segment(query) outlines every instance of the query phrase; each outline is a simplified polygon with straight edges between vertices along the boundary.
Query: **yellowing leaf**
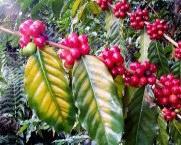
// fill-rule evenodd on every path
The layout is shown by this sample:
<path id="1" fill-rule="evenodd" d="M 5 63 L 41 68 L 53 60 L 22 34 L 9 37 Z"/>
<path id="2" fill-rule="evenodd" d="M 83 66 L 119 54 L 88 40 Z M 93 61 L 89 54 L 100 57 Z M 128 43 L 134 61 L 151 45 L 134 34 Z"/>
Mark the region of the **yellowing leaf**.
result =
<path id="1" fill-rule="evenodd" d="M 54 126 L 57 131 L 62 130 L 69 131 L 72 127 L 74 123 L 75 117 L 75 108 L 73 102 L 72 95 L 70 90 L 68 81 L 66 77 L 66 75 L 62 66 L 62 64 L 53 48 L 49 47 L 46 47 L 42 50 L 37 50 L 36 54 L 30 57 L 25 68 L 25 78 L 24 80 L 25 84 L 25 88 L 28 95 L 28 100 L 30 105 L 36 112 L 40 119 L 44 120 L 45 121 L 50 125 Z"/>
<path id="2" fill-rule="evenodd" d="M 115 85 L 113 79 L 105 65 L 99 59 L 94 56 L 88 56 L 90 55 L 84 57 L 74 65 L 73 72 L 73 88 L 76 104 L 80 112 L 79 119 L 82 125 L 88 132 L 91 138 L 97 142 L 97 145 L 118 145 L 123 133 L 123 118 L 122 107 L 119 101 Z"/>

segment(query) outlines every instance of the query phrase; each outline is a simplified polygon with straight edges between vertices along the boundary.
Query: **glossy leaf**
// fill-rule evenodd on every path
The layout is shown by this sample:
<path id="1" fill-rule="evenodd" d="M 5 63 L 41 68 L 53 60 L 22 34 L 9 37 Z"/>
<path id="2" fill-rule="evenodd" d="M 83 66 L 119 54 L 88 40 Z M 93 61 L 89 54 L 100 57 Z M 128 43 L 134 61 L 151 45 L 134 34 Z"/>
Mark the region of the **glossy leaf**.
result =
<path id="1" fill-rule="evenodd" d="M 53 13 L 56 18 L 59 18 L 60 14 L 61 11 L 64 5 L 64 0 L 53 0 L 51 3 Z"/>
<path id="2" fill-rule="evenodd" d="M 74 17 L 75 16 L 80 5 L 82 1 L 83 0 L 75 0 L 72 7 L 72 17 Z"/>
<path id="3" fill-rule="evenodd" d="M 36 54 L 30 57 L 25 68 L 25 88 L 28 95 L 28 100 L 30 105 L 36 112 L 40 119 L 44 120 L 45 121 L 50 125 L 54 126 L 58 131 L 61 130 L 69 131 L 72 127 L 74 123 L 75 117 L 75 110 L 72 96 L 71 91 L 69 87 L 68 81 L 61 62 L 53 48 L 49 47 L 46 47 L 42 50 L 38 50 Z"/>
<path id="4" fill-rule="evenodd" d="M 158 68 L 159 66 L 158 73 L 159 76 L 166 73 L 169 73 L 169 69 L 167 57 L 166 57 L 164 49 L 161 43 L 157 42 L 152 42 L 150 45 L 149 49 L 148 50 L 148 57 L 151 62 L 156 64 L 157 66 Z"/>
<path id="5" fill-rule="evenodd" d="M 181 61 L 177 61 L 176 63 L 175 61 L 171 68 L 172 71 L 175 76 L 181 79 Z"/>
<path id="6" fill-rule="evenodd" d="M 152 145 L 154 141 L 155 135 L 156 137 L 157 119 L 157 113 L 155 108 L 150 108 L 148 104 L 144 101 L 144 93 L 145 89 L 140 87 L 134 95 L 134 97 L 128 108 L 128 114 L 125 125 L 126 128 L 125 133 L 126 142 L 125 145 Z"/>
<path id="7" fill-rule="evenodd" d="M 101 11 L 100 7 L 99 7 L 95 1 L 89 1 L 88 4 L 88 8 L 93 14 L 98 15 Z"/>
<path id="8" fill-rule="evenodd" d="M 82 59 L 76 63 L 73 69 L 73 86 L 74 94 L 76 102 L 76 105 L 79 110 L 80 114 L 79 115 L 79 119 L 82 125 L 88 132 L 91 138 L 97 142 L 97 145 L 117 145 L 121 139 L 123 131 L 123 120 L 122 107 L 118 99 L 118 97 L 114 83 L 113 79 L 106 67 L 99 59 L 94 56 L 88 56 L 82 57 Z"/>
<path id="9" fill-rule="evenodd" d="M 181 122 L 175 120 L 171 122 L 171 135 L 173 139 L 174 143 L 174 145 L 181 145 Z"/>
<path id="10" fill-rule="evenodd" d="M 124 81 L 122 77 L 121 76 L 117 76 L 114 80 L 115 85 L 117 89 L 117 93 L 120 99 L 121 101 L 123 96 L 125 86 L 124 85 Z"/>
<path id="11" fill-rule="evenodd" d="M 162 116 L 159 116 L 157 120 L 158 121 L 159 133 L 158 131 L 157 141 L 158 145 L 168 145 L 169 143 L 169 136 L 167 132 L 167 124 L 165 120 L 164 120 Z"/>
<path id="12" fill-rule="evenodd" d="M 125 47 L 125 43 L 123 39 L 123 29 L 122 31 L 123 25 L 123 21 L 121 21 L 115 17 L 112 13 L 107 13 L 106 15 L 105 22 L 106 26 L 105 24 L 105 28 L 107 31 L 107 38 L 109 38 L 109 41 L 111 45 L 119 45 L 123 48 Z"/>

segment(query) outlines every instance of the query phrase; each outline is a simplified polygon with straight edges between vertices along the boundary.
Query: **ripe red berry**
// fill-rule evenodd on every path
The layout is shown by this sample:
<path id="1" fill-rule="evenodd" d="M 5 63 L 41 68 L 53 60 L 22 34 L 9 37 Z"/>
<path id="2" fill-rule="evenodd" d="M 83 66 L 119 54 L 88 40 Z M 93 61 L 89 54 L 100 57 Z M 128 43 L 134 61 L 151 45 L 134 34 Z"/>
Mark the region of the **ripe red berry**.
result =
<path id="1" fill-rule="evenodd" d="M 156 40 L 158 40 L 162 38 L 164 33 L 167 31 L 168 27 L 165 21 L 164 20 L 156 19 L 156 21 L 151 24 L 152 23 L 148 23 L 146 27 L 147 28 L 147 32 L 151 39 Z"/>
<path id="2" fill-rule="evenodd" d="M 81 55 L 80 50 L 77 48 L 72 48 L 71 47 L 70 52 L 74 59 L 78 59 Z"/>
<path id="3" fill-rule="evenodd" d="M 130 84 L 133 86 L 138 86 L 139 82 L 139 78 L 136 76 L 132 76 L 131 79 Z"/>
<path id="4" fill-rule="evenodd" d="M 121 54 L 119 53 L 121 52 L 119 47 L 118 46 L 114 46 L 112 47 L 109 49 L 110 48 L 105 48 L 101 53 L 99 56 L 101 57 L 101 59 L 105 64 L 108 68 L 110 72 L 111 72 L 114 77 L 116 77 L 118 75 L 123 75 L 125 71 L 124 64 L 124 60 Z"/>
<path id="5" fill-rule="evenodd" d="M 45 32 L 46 26 L 42 21 L 38 20 L 37 20 L 35 21 L 34 21 L 32 25 L 38 29 L 41 34 Z"/>
<path id="6" fill-rule="evenodd" d="M 126 78 L 131 78 L 131 76 L 136 76 L 139 80 L 139 82 L 136 86 L 134 83 L 134 87 L 141 87 L 147 85 L 147 84 L 154 85 L 156 81 L 156 76 L 154 75 L 156 67 L 155 69 L 155 66 L 153 70 L 153 68 L 151 68 L 156 65 L 149 63 L 151 62 L 146 61 L 142 63 L 138 62 L 134 62 L 130 64 L 130 74 L 127 75 L 126 72 L 124 76 Z M 130 85 L 132 86 L 131 82 Z M 150 67 L 151 65 L 152 67 Z"/>
<path id="7" fill-rule="evenodd" d="M 30 35 L 29 29 L 30 25 L 34 22 L 30 19 L 29 19 L 25 21 L 19 26 L 19 32 L 23 35 Z"/>
<path id="8" fill-rule="evenodd" d="M 128 12 L 130 7 L 128 2 L 125 0 L 121 2 L 118 2 L 114 5 L 113 10 L 114 15 L 118 18 L 124 19 L 127 15 L 127 11 Z"/>
<path id="9" fill-rule="evenodd" d="M 90 50 L 90 46 L 89 45 L 87 36 L 85 35 L 84 34 L 79 36 L 77 33 L 73 33 L 69 34 L 67 38 L 64 39 L 60 42 L 59 43 L 66 46 L 70 48 L 69 50 L 63 50 L 59 52 L 59 54 L 60 58 L 64 60 L 65 61 L 64 66 L 65 67 L 69 69 L 73 67 L 74 62 L 82 56 L 80 55 L 85 55 L 89 54 Z"/>
<path id="10" fill-rule="evenodd" d="M 88 54 L 90 52 L 90 48 L 89 45 L 85 44 L 84 43 L 81 47 L 81 54 L 84 55 Z"/>
<path id="11" fill-rule="evenodd" d="M 143 23 L 149 19 L 149 15 L 147 10 L 146 9 L 142 10 L 141 10 L 139 7 L 136 11 L 131 13 L 130 18 L 130 24 L 132 28 L 136 30 L 143 29 L 145 24 Z"/>
<path id="12" fill-rule="evenodd" d="M 78 37 L 79 41 L 83 44 L 87 44 L 88 43 L 88 39 L 87 35 L 83 35 L 85 34 L 81 35 Z"/>
<path id="13" fill-rule="evenodd" d="M 20 37 L 22 38 L 19 39 L 19 44 L 21 48 L 24 48 L 31 40 L 29 36 L 24 35 Z"/>
<path id="14" fill-rule="evenodd" d="M 74 59 L 72 55 L 70 54 L 68 54 L 65 59 L 66 64 L 69 65 L 73 65 L 75 60 Z"/>
<path id="15" fill-rule="evenodd" d="M 59 56 L 61 59 L 65 59 L 68 54 L 70 54 L 70 51 L 65 49 L 60 49 L 58 52 Z"/>
<path id="16" fill-rule="evenodd" d="M 160 81 L 159 79 L 158 82 L 160 84 L 155 85 L 154 92 L 156 99 L 158 103 L 158 105 L 163 105 L 166 107 L 162 110 L 165 120 L 170 121 L 174 119 L 176 115 L 177 114 L 173 111 L 171 111 L 181 107 L 181 98 L 180 96 L 181 92 L 180 87 L 181 89 L 181 80 L 175 78 L 173 74 L 167 74 L 169 75 L 164 75 L 160 77 Z"/>
<path id="17" fill-rule="evenodd" d="M 143 76 L 144 77 L 141 77 L 139 82 L 140 86 L 145 86 L 148 82 L 147 83 L 147 78 Z"/>
<path id="18" fill-rule="evenodd" d="M 111 5 L 112 1 L 113 0 L 96 0 L 97 4 L 101 7 L 102 10 L 107 10 L 109 6 L 110 3 Z"/>
<path id="19" fill-rule="evenodd" d="M 41 34 L 41 30 L 37 27 L 35 25 L 31 25 L 29 28 L 29 32 L 32 37 L 39 37 Z"/>
<path id="20" fill-rule="evenodd" d="M 173 121 L 171 120 L 175 119 L 176 115 L 177 114 L 173 111 L 169 109 L 165 108 L 163 108 L 162 111 L 163 116 L 166 121 Z"/>
<path id="21" fill-rule="evenodd" d="M 34 42 L 38 48 L 43 48 L 45 45 L 46 41 L 44 37 L 42 36 L 38 37 L 36 37 L 34 38 Z"/>
<path id="22" fill-rule="evenodd" d="M 179 99 L 177 95 L 172 94 L 172 95 L 169 96 L 169 100 L 170 104 L 174 105 L 173 106 L 179 102 Z"/>

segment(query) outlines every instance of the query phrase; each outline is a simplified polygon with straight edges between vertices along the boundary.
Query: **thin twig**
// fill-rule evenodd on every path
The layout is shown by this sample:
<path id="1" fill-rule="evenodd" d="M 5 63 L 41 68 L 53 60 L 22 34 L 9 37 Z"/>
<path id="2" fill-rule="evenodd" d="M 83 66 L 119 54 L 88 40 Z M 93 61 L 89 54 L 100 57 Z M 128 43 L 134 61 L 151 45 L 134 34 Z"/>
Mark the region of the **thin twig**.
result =
<path id="1" fill-rule="evenodd" d="M 7 33 L 21 37 L 19 36 L 21 36 L 19 32 L 13 31 L 8 29 L 1 26 L 0 25 L 0 30 Z"/>
<path id="2" fill-rule="evenodd" d="M 166 39 L 175 46 L 178 47 L 178 43 L 175 41 L 170 37 L 166 34 L 164 34 L 164 38 Z"/>
<path id="3" fill-rule="evenodd" d="M 0 26 L 0 30 L 7 33 L 20 37 L 21 35 L 19 32 L 10 30 L 6 28 L 5 28 L 2 26 Z M 62 49 L 70 49 L 70 48 L 64 45 L 50 41 L 47 41 L 47 45 L 48 44 L 51 46 L 56 47 Z"/>

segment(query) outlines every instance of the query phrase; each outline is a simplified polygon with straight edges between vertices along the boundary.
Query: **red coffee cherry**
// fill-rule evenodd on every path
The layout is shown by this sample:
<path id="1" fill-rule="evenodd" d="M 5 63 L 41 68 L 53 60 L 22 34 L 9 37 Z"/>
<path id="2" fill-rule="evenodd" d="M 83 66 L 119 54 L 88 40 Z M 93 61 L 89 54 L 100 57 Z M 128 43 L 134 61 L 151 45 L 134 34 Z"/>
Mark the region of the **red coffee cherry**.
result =
<path id="1" fill-rule="evenodd" d="M 112 47 L 109 49 L 110 48 L 105 48 L 101 53 L 99 56 L 100 60 L 103 61 L 108 68 L 112 75 L 115 77 L 119 75 L 123 75 L 125 70 L 124 65 L 124 59 L 122 55 L 121 54 L 120 48 L 118 46 L 114 46 Z"/>
<path id="2" fill-rule="evenodd" d="M 19 40 L 19 44 L 21 48 L 24 48 L 31 40 L 29 36 L 24 35 L 23 34 Z"/>
<path id="3" fill-rule="evenodd" d="M 23 47 L 27 45 L 27 41 L 29 41 L 29 42 L 33 39 L 35 44 L 36 44 L 38 48 L 43 48 L 46 42 L 47 38 L 45 38 L 43 33 L 44 33 L 46 28 L 45 24 L 41 21 L 40 20 L 36 20 L 33 22 L 34 21 L 30 19 L 28 20 L 27 20 L 21 24 L 19 28 L 19 32 L 21 33 L 21 37 L 23 38 L 20 38 L 20 46 Z M 25 41 L 25 37 L 26 39 L 26 44 Z"/>
<path id="4" fill-rule="evenodd" d="M 126 82 L 126 85 L 131 86 L 137 87 L 141 87 L 147 85 L 147 84 L 152 85 L 154 85 L 156 81 L 156 75 L 155 77 L 156 70 L 157 70 L 155 65 L 150 63 L 151 62 L 146 61 L 142 63 L 138 62 L 134 62 L 130 64 L 130 69 L 126 71 L 130 73 L 125 73 L 124 75 L 124 79 Z M 130 81 L 127 82 L 127 80 L 128 80 Z"/>
<path id="5" fill-rule="evenodd" d="M 167 31 L 168 27 L 165 21 L 164 20 L 156 19 L 156 21 L 152 23 L 148 23 L 146 26 L 148 35 L 150 36 L 150 39 L 154 40 L 158 40 L 162 38 L 165 32 Z"/>
<path id="6" fill-rule="evenodd" d="M 34 22 L 33 21 L 32 19 L 29 19 L 25 21 L 19 26 L 19 31 L 21 34 L 22 35 L 30 35 L 29 32 L 30 34 L 29 29 L 30 25 Z"/>
<path id="7" fill-rule="evenodd" d="M 43 48 L 46 43 L 46 39 L 42 36 L 38 36 L 40 37 L 35 37 L 34 40 L 34 42 L 38 48 Z"/>
<path id="8" fill-rule="evenodd" d="M 71 49 L 68 49 L 64 50 L 66 49 L 59 50 L 58 55 L 59 53 L 59 57 L 64 61 L 64 67 L 70 69 L 72 68 L 76 60 L 80 58 L 81 56 L 89 54 L 90 50 L 90 47 L 88 42 L 88 38 L 87 36 L 83 34 L 84 35 L 79 35 L 76 33 L 72 33 L 67 36 L 69 37 L 67 37 L 60 42 L 60 44 L 64 45 L 70 48 Z"/>
<path id="9" fill-rule="evenodd" d="M 97 4 L 101 7 L 102 10 L 107 10 L 109 8 L 109 4 L 112 4 L 112 0 L 96 0 Z"/>
<path id="10" fill-rule="evenodd" d="M 145 20 L 146 22 L 149 18 L 149 15 L 147 10 L 146 9 L 142 10 L 141 10 L 139 7 L 136 11 L 131 13 L 130 18 L 130 24 L 132 28 L 136 30 L 143 29 L 145 25 Z"/>
<path id="11" fill-rule="evenodd" d="M 176 113 L 170 109 L 166 108 L 163 108 L 162 110 L 162 114 L 165 120 L 167 121 L 171 121 L 175 119 L 176 115 Z"/>
<path id="12" fill-rule="evenodd" d="M 176 115 L 176 113 L 171 110 L 180 109 L 181 107 L 181 80 L 178 79 L 173 76 L 175 75 L 169 74 L 167 75 L 165 75 L 161 76 L 154 88 L 154 92 L 153 90 L 156 100 L 157 104 L 161 107 L 164 107 L 163 112 L 162 110 L 165 120 L 170 121 L 174 119 Z"/>
<path id="13" fill-rule="evenodd" d="M 130 7 L 129 3 L 125 0 L 124 0 L 120 2 L 118 2 L 114 5 L 113 10 L 114 15 L 118 18 L 123 19 L 127 16 L 127 12 L 129 11 Z"/>

